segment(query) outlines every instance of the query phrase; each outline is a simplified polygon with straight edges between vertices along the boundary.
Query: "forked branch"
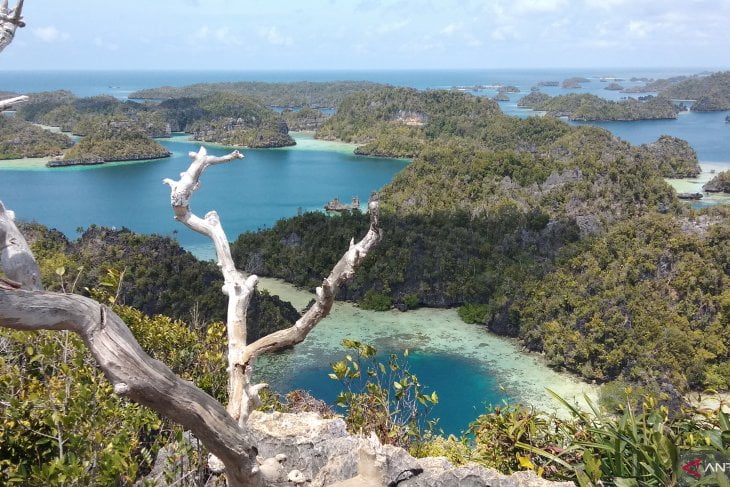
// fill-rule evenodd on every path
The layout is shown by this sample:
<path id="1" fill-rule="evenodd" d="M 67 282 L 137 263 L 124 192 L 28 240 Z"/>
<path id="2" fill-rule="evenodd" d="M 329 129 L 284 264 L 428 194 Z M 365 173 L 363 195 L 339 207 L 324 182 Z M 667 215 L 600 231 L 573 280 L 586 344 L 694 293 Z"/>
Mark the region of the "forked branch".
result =
<path id="1" fill-rule="evenodd" d="M 316 297 L 315 302 L 308 311 L 303 314 L 292 327 L 278 331 L 261 338 L 247 346 L 238 361 L 243 367 L 248 367 L 256 357 L 263 353 L 275 351 L 295 345 L 303 341 L 311 330 L 325 317 L 329 314 L 340 286 L 353 277 L 357 268 L 382 238 L 382 232 L 379 225 L 379 211 L 377 195 L 372 193 L 368 206 L 370 217 L 370 227 L 366 235 L 356 244 L 352 238 L 349 248 L 333 268 L 328 277 L 324 279 L 321 286 L 316 288 Z"/>
<path id="2" fill-rule="evenodd" d="M 15 35 L 16 29 L 25 26 L 25 24 L 22 18 L 22 11 L 24 0 L 18 0 L 17 6 L 13 9 L 9 9 L 8 0 L 2 0 L 0 3 L 0 52 L 11 43 Z"/>
<path id="3" fill-rule="evenodd" d="M 246 433 L 218 402 L 190 382 L 181 379 L 162 363 L 149 357 L 142 349 L 121 318 L 108 308 L 89 298 L 71 294 L 62 294 L 43 291 L 37 264 L 28 245 L 14 222 L 14 214 L 0 203 L 0 265 L 8 278 L 0 278 L 0 326 L 27 331 L 50 330 L 70 330 L 81 336 L 107 378 L 113 384 L 115 393 L 147 406 L 189 429 L 225 464 L 230 486 L 243 486 L 258 485 L 260 477 L 255 457 L 255 449 Z"/>

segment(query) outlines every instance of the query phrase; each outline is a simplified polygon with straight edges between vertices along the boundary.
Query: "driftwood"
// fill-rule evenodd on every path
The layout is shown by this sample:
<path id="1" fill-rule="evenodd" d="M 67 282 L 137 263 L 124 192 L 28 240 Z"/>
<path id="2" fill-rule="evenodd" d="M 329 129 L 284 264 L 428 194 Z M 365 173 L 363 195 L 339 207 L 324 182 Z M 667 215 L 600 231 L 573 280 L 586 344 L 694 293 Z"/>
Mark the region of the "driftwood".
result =
<path id="1" fill-rule="evenodd" d="M 25 24 L 22 18 L 22 11 L 24 0 L 18 0 L 17 6 L 13 9 L 9 9 L 8 0 L 0 0 L 0 52 L 11 43 L 14 38 L 17 28 L 24 27 Z"/>
<path id="2" fill-rule="evenodd" d="M 0 276 L 0 326 L 26 331 L 49 330 L 70 330 L 80 335 L 106 376 L 114 386 L 115 393 L 149 407 L 193 432 L 225 468 L 229 486 L 259 486 L 264 481 L 256 460 L 256 449 L 250 437 L 246 423 L 249 411 L 257 404 L 259 390 L 266 385 L 249 383 L 254 358 L 264 352 L 277 350 L 301 342 L 317 323 L 329 313 L 339 286 L 353 276 L 356 268 L 380 239 L 377 198 L 373 197 L 369 205 L 371 225 L 365 237 L 358 243 L 350 242 L 349 248 L 317 291 L 317 301 L 291 328 L 274 333 L 247 345 L 245 323 L 246 306 L 255 287 L 256 276 L 246 277 L 235 269 L 227 239 L 215 212 L 209 212 L 202 220 L 189 210 L 189 198 L 199 186 L 199 177 L 208 166 L 242 158 L 237 151 L 223 157 L 210 157 L 203 148 L 197 153 L 191 153 L 194 162 L 178 181 L 166 180 L 172 189 L 171 199 L 175 217 L 192 229 L 209 236 L 214 241 L 225 280 L 224 291 L 229 297 L 229 324 L 235 324 L 232 332 L 234 345 L 229 348 L 230 370 L 237 372 L 235 387 L 231 387 L 231 393 L 240 393 L 240 402 L 226 411 L 221 404 L 191 383 L 181 379 L 162 363 L 149 357 L 141 348 L 125 324 L 110 308 L 84 296 L 43 291 L 38 267 L 27 243 L 15 225 L 13 213 L 0 203 L 0 265 L 6 276 Z"/>

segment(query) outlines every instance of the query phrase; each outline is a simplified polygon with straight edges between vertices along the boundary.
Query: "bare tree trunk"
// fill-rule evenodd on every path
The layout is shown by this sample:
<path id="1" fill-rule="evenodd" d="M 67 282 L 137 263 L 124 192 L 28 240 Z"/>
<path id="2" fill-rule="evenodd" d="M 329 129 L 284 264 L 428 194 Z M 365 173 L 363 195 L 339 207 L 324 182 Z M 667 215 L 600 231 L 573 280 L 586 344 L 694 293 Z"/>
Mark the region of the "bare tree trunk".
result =
<path id="1" fill-rule="evenodd" d="M 14 38 L 15 34 L 17 28 L 26 26 L 22 18 L 22 9 L 24 0 L 19 0 L 15 9 L 10 9 L 8 5 L 8 0 L 2 0 L 0 3 L 0 52 L 11 43 Z"/>
<path id="2" fill-rule="evenodd" d="M 190 197 L 200 186 L 200 177 L 209 166 L 244 158 L 239 152 L 235 151 L 223 157 L 208 156 L 205 148 L 201 147 L 198 152 L 190 152 L 191 164 L 177 182 L 167 178 L 163 182 L 171 187 L 171 203 L 176 219 L 193 230 L 209 237 L 214 243 L 219 265 L 224 277 L 223 291 L 229 298 L 227 322 L 229 345 L 228 351 L 229 393 L 228 412 L 243 426 L 251 413 L 260 403 L 259 393 L 267 384 L 251 384 L 251 375 L 255 358 L 262 353 L 282 349 L 301 342 L 314 327 L 329 313 L 340 285 L 352 277 L 356 268 L 381 239 L 378 217 L 378 202 L 375 194 L 370 198 L 369 207 L 371 226 L 365 237 L 356 244 L 351 240 L 349 249 L 335 266 L 330 274 L 316 290 L 316 303 L 290 328 L 273 333 L 249 345 L 246 341 L 246 311 L 258 278 L 254 274 L 247 278 L 236 269 L 230 251 L 229 243 L 216 212 L 210 211 L 202 220 L 190 211 Z"/>
<path id="3" fill-rule="evenodd" d="M 108 308 L 91 299 L 77 295 L 46 292 L 42 290 L 38 267 L 27 243 L 14 223 L 14 214 L 0 203 L 0 265 L 7 277 L 0 280 L 0 326 L 26 331 L 49 330 L 70 330 L 81 336 L 107 378 L 113 384 L 115 393 L 147 406 L 192 431 L 208 449 L 224 463 L 230 486 L 259 486 L 261 481 L 256 459 L 256 450 L 246 433 L 218 402 L 191 383 L 181 379 L 162 363 L 149 357 L 142 349 L 121 318 Z"/>
<path id="4" fill-rule="evenodd" d="M 213 241 L 218 259 L 218 263 L 224 278 L 223 293 L 228 296 L 227 316 L 229 393 L 227 409 L 230 415 L 242 425 L 246 420 L 250 411 L 248 393 L 258 398 L 257 391 L 248 390 L 246 386 L 248 382 L 245 370 L 237 365 L 235 360 L 242 352 L 246 344 L 246 314 L 249 302 L 254 293 L 257 280 L 256 276 L 246 277 L 236 269 L 230 250 L 229 242 L 215 211 L 208 212 L 202 220 L 190 211 L 189 202 L 192 195 L 200 186 L 200 176 L 211 165 L 224 163 L 236 159 L 242 159 L 243 155 L 235 151 L 223 157 L 208 156 L 205 148 L 201 147 L 199 152 L 189 152 L 192 162 L 188 170 L 180 174 L 180 178 L 177 182 L 167 178 L 163 182 L 171 187 L 171 203 L 176 219 L 192 230 L 207 236 Z"/>

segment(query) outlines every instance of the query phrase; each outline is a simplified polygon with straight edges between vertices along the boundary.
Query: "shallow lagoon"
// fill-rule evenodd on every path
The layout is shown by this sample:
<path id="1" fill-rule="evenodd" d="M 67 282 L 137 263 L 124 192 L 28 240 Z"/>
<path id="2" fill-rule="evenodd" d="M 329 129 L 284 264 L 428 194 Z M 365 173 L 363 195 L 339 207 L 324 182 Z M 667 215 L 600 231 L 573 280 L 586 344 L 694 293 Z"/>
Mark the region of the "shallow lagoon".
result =
<path id="1" fill-rule="evenodd" d="M 312 391 L 316 397 L 332 402 L 341 388 L 340 384 L 328 377 L 330 363 L 343 359 L 346 353 L 340 343 L 347 338 L 376 346 L 381 361 L 386 361 L 388 354 L 409 350 L 409 364 L 422 384 L 437 392 L 440 398 L 432 416 L 440 418 L 439 426 L 448 434 L 458 434 L 491 404 L 498 405 L 507 400 L 529 404 L 550 411 L 559 411 L 559 404 L 547 393 L 549 387 L 565 398 L 583 403 L 583 393 L 595 400 L 598 388 L 565 374 L 560 374 L 547 367 L 539 355 L 523 353 L 516 341 L 495 335 L 482 326 L 463 323 L 454 309 L 436 309 L 424 308 L 403 313 L 398 311 L 378 312 L 362 310 L 350 303 L 336 302 L 330 315 L 321 322 L 302 343 L 288 351 L 260 358 L 257 364 L 260 380 L 270 383 L 273 389 L 282 392 L 299 388 Z M 290 301 L 300 310 L 314 295 L 278 280 L 261 278 L 259 287 Z"/>

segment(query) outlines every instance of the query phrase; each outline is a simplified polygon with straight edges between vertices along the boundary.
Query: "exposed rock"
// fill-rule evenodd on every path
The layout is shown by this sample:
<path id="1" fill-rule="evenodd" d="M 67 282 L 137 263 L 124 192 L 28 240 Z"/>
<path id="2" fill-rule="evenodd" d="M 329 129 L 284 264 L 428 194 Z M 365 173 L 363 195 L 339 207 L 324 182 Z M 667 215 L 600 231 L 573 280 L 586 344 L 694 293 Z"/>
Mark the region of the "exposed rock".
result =
<path id="1" fill-rule="evenodd" d="M 730 171 L 723 171 L 715 176 L 715 177 L 703 186 L 702 189 L 707 192 L 721 192 L 730 193 Z"/>
<path id="2" fill-rule="evenodd" d="M 494 470 L 472 464 L 456 468 L 444 458 L 431 458 L 417 459 L 401 448 L 380 444 L 374 436 L 367 438 L 348 434 L 343 419 L 323 419 L 315 413 L 303 413 L 295 414 L 254 412 L 248 420 L 252 435 L 264 460 L 262 464 L 275 467 L 273 459 L 280 454 L 287 455 L 283 467 L 291 480 L 269 481 L 268 487 L 279 487 L 295 485 L 293 481 L 304 481 L 312 487 L 336 486 L 340 487 L 373 486 L 389 485 L 392 481 L 403 487 L 470 486 L 514 487 L 573 486 L 571 482 L 551 482 L 540 478 L 531 472 L 521 472 L 511 475 L 504 475 Z"/>
<path id="3" fill-rule="evenodd" d="M 428 124 L 429 118 L 427 114 L 420 112 L 413 111 L 407 110 L 400 110 L 394 115 L 393 121 L 401 123 L 408 126 L 415 126 L 419 127 Z"/>

